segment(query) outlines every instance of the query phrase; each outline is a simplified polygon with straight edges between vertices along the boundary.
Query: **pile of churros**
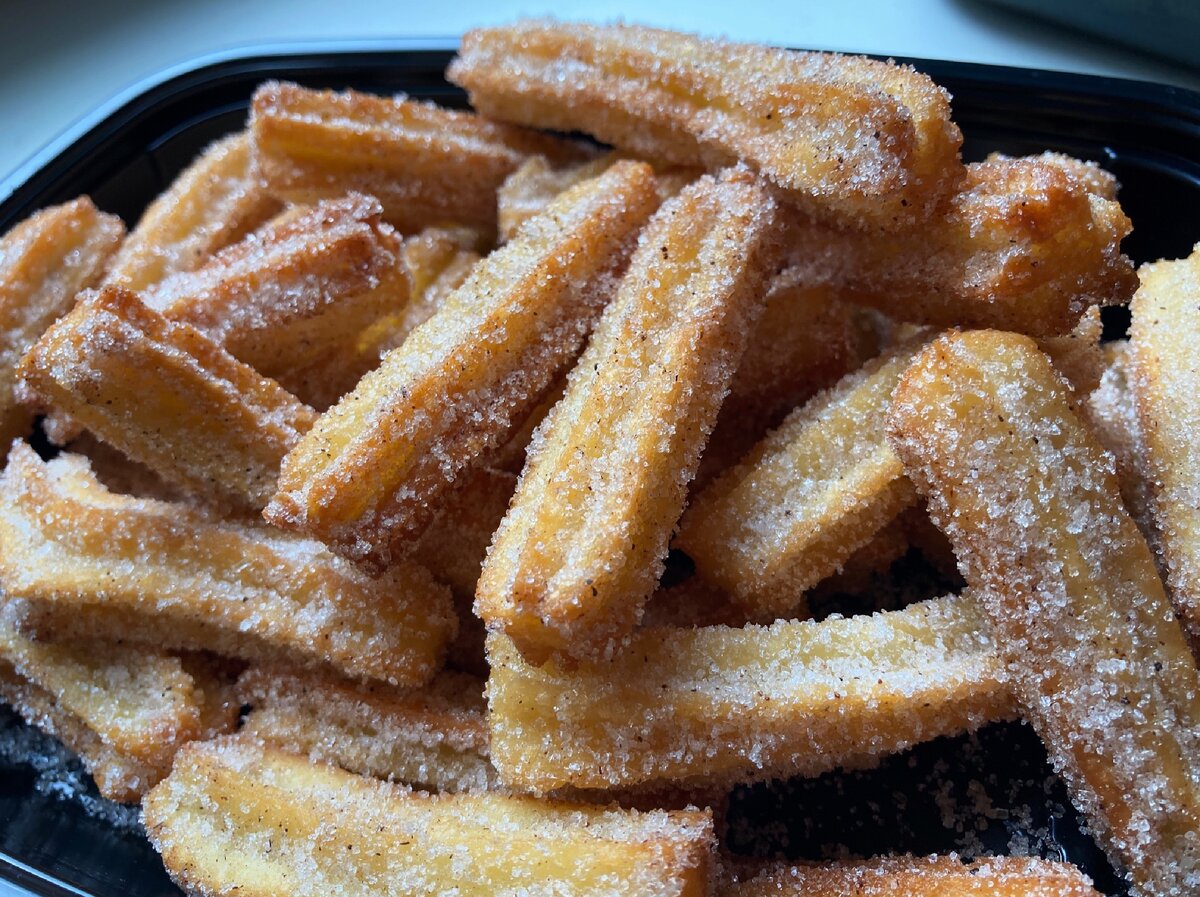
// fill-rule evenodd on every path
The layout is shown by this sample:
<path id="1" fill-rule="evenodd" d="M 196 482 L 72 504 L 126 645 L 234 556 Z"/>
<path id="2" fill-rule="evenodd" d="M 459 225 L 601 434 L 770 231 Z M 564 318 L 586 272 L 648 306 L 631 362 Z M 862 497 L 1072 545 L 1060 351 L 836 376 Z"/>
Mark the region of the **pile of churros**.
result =
<path id="1" fill-rule="evenodd" d="M 7 460 L 0 486 L 0 695 L 78 754 L 107 798 L 141 804 L 145 829 L 175 881 L 192 894 L 806 895 L 1097 895 L 1086 875 L 1064 862 L 1021 857 L 885 856 L 800 865 L 733 858 L 722 846 L 722 808 L 737 785 L 869 766 L 922 742 L 1017 718 L 1033 726 L 1093 834 L 1139 895 L 1171 897 L 1200 894 L 1200 424 L 1200 255 L 1136 268 L 1120 247 L 1130 229 L 1112 177 L 1094 164 L 1051 153 L 965 164 L 948 94 L 920 72 L 884 61 L 735 44 L 644 28 L 533 21 L 468 33 L 447 73 L 475 110 L 272 82 L 255 92 L 247 129 L 210 146 L 130 229 L 83 198 L 35 214 L 0 241 L 0 422 Z M 892 600 L 873 592 L 899 557 L 914 552 L 960 581 L 951 593 Z M 1100 306 L 1132 303 L 1131 338 L 1101 343 Z M 830 594 L 856 591 L 861 613 L 828 613 Z"/>

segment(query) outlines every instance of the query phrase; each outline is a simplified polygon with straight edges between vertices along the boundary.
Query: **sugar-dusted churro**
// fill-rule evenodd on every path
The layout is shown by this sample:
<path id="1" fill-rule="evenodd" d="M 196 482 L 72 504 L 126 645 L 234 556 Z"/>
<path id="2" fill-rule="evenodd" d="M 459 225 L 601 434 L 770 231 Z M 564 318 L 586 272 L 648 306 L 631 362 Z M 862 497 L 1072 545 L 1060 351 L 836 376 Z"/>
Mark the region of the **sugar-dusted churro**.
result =
<path id="1" fill-rule="evenodd" d="M 377 319 L 404 306 L 408 299 L 409 279 L 400 262 L 400 240 L 390 226 L 381 221 L 382 208 L 374 198 L 353 194 L 340 199 L 320 202 L 280 224 L 268 227 L 221 251 L 193 271 L 174 274 L 144 292 L 144 302 L 170 319 L 194 326 L 239 359 L 268 376 L 309 363 L 327 348 L 351 341 Z"/>
<path id="2" fill-rule="evenodd" d="M 319 421 L 283 462 L 278 491 L 264 513 L 271 522 L 315 536 L 348 557 L 378 566 L 406 550 L 428 524 L 439 500 L 462 470 L 509 435 L 581 349 L 594 321 L 613 292 L 638 231 L 657 205 L 652 171 L 642 163 L 622 162 L 565 193 L 522 229 L 520 236 L 484 259 L 437 311 Z"/>
<path id="3" fill-rule="evenodd" d="M 265 192 L 260 185 L 247 134 L 239 133 L 213 143 L 148 207 L 113 261 L 107 283 L 140 292 L 171 274 L 195 269 L 216 251 L 239 240 L 279 211 L 280 203 Z"/>
<path id="4" fill-rule="evenodd" d="M 240 731 L 260 741 L 357 773 L 447 792 L 486 790 L 496 784 L 496 775 L 488 759 L 488 738 L 482 680 L 464 674 L 444 673 L 421 691 L 403 691 L 376 683 L 356 684 L 322 675 L 254 667 L 239 678 L 238 696 L 253 708 Z"/>
<path id="5" fill-rule="evenodd" d="M 988 155 L 987 162 L 1007 162 L 1022 158 L 1030 158 L 1059 168 L 1085 186 L 1088 191 L 1106 200 L 1117 200 L 1120 185 L 1117 178 L 1094 161 L 1079 159 L 1060 152 L 1047 151 L 1038 155 L 1029 157 L 1014 157 L 995 152 Z"/>
<path id="6" fill-rule="evenodd" d="M 894 233 L 837 229 L 818 224 L 796 222 L 793 254 L 801 283 L 830 285 L 842 299 L 877 307 L 900 320 L 944 326 L 995 327 L 1042 337 L 1069 333 L 1089 306 L 1127 302 L 1137 284 L 1131 261 L 1120 252 L 1120 243 L 1132 228 L 1118 203 L 1091 192 L 1087 184 L 1057 165 L 1034 157 L 970 164 L 961 188 L 926 225 Z"/>
<path id="7" fill-rule="evenodd" d="M 120 243 L 125 230 L 119 218 L 99 212 L 89 198 L 85 197 L 41 211 L 17 225 L 0 239 L 0 452 L 6 451 L 14 439 L 30 432 L 34 415 L 16 400 L 16 365 L 46 328 L 71 308 L 79 291 L 95 286 Z"/>
<path id="8" fill-rule="evenodd" d="M 133 459 L 145 464 L 166 480 L 193 493 L 244 510 L 260 510 L 274 492 L 280 461 L 312 424 L 317 415 L 271 380 L 264 378 L 189 325 L 170 321 L 146 306 L 130 291 L 109 287 L 82 297 L 73 310 L 47 331 L 22 361 L 19 371 L 24 387 L 46 406 L 58 409 Z"/>
<path id="9" fill-rule="evenodd" d="M 1200 880 L 1200 674 L 1159 579 L 1149 548 L 1121 503 L 1112 463 L 1073 410 L 1073 397 L 1033 341 L 1014 334 L 980 331 L 944 335 L 921 354 L 895 391 L 888 422 L 890 438 L 909 475 L 928 498 L 930 514 L 953 542 L 964 576 L 986 612 L 1021 703 L 1090 826 L 1142 893 L 1156 897 L 1196 893 Z"/>
<path id="10" fill-rule="evenodd" d="M 1039 348 L 1049 356 L 1054 367 L 1067 381 L 1080 399 L 1087 397 L 1099 386 L 1108 362 L 1101 343 L 1103 328 L 1099 307 L 1092 306 L 1069 333 L 1055 337 L 1048 337 L 1038 340 Z"/>
<path id="11" fill-rule="evenodd" d="M 956 597 L 918 603 L 901 611 L 812 622 L 780 621 L 768 626 L 641 629 L 615 660 L 564 665 L 555 659 L 540 667 L 527 662 L 503 633 L 490 633 L 488 647 L 492 671 L 488 686 L 492 760 L 505 784 L 539 793 L 566 786 L 601 790 L 666 780 L 705 786 L 826 772 L 837 767 L 865 767 L 918 742 L 971 729 L 1015 714 L 1004 668 L 986 634 L 983 617 L 972 600 Z"/>
<path id="12" fill-rule="evenodd" d="M 316 543 L 258 525 L 224 521 L 190 506 L 116 495 L 103 488 L 80 456 L 65 455 L 43 463 L 27 445 L 16 444 L 0 484 L 0 582 L 6 593 L 29 604 L 25 624 L 40 635 L 57 639 L 109 637 L 166 648 L 205 649 L 248 660 L 334 669 L 348 676 L 380 679 L 394 684 L 419 685 L 432 678 L 454 629 L 449 593 L 416 564 L 397 565 L 373 580 Z"/>
<path id="13" fill-rule="evenodd" d="M 636 26 L 572 24 L 527 20 L 513 25 L 467 31 L 447 77 L 467 90 L 474 108 L 497 119 L 566 131 L 581 131 L 630 152 L 683 165 L 715 167 L 743 161 L 767 177 L 807 210 L 849 223 L 895 228 L 924 216 L 937 198 L 953 186 L 963 171 L 958 155 L 962 135 L 950 119 L 949 94 L 910 68 L 864 59 L 732 43 Z"/>
<path id="14" fill-rule="evenodd" d="M 698 897 L 709 892 L 714 862 L 712 816 L 706 811 L 638 812 L 489 793 L 431 795 L 360 777 L 237 738 L 186 747 L 170 775 L 144 802 L 144 825 L 173 877 L 188 893 L 210 895 L 236 893 L 249 897 L 280 895 L 404 895 L 425 894 L 502 895 L 506 897 L 581 894 L 597 897 Z"/>
<path id="15" fill-rule="evenodd" d="M 496 223 L 496 188 L 528 157 L 537 154 L 561 161 L 580 158 L 584 152 L 570 142 L 530 130 L 490 121 L 477 115 L 404 98 L 387 98 L 352 91 L 336 92 L 309 90 L 291 83 L 267 82 L 258 88 L 252 102 L 250 130 L 255 160 L 264 184 L 273 195 L 294 202 L 310 203 L 357 190 L 380 198 L 387 219 L 405 234 L 452 221 L 493 231 Z"/>
<path id="16" fill-rule="evenodd" d="M 719 890 L 721 897 L 915 897 L 1101 897 L 1087 876 L 1069 863 L 1026 857 L 992 857 L 966 862 L 953 855 L 924 857 L 889 856 L 871 860 L 798 865 L 770 863 L 753 875 Z"/>
<path id="17" fill-rule="evenodd" d="M 777 259 L 776 206 L 761 185 L 739 169 L 699 179 L 665 204 L 644 231 L 618 293 L 603 314 L 590 344 L 569 378 L 566 393 L 539 428 L 510 509 L 497 532 L 478 584 L 476 609 L 490 628 L 503 630 L 531 659 L 560 651 L 582 658 L 610 655 L 631 632 L 660 576 L 669 540 L 682 511 L 687 484 L 693 476 Z"/>
<path id="18" fill-rule="evenodd" d="M 1138 417 L 1137 432 L 1144 441 L 1146 466 L 1153 486 L 1153 510 L 1172 600 L 1192 638 L 1200 639 L 1200 412 L 1200 372 L 1195 361 L 1200 338 L 1200 244 L 1187 259 L 1144 265 L 1138 270 L 1141 284 L 1133 300 L 1128 361 L 1130 380 Z"/>
<path id="19" fill-rule="evenodd" d="M 910 343 L 876 359 L 795 411 L 733 468 L 725 473 L 693 500 L 681 524 L 677 544 L 695 560 L 699 573 L 724 589 L 753 617 L 767 620 L 802 610 L 805 591 L 839 570 L 844 562 L 916 499 L 915 494 L 885 436 L 884 421 L 891 393 L 919 346 Z"/>

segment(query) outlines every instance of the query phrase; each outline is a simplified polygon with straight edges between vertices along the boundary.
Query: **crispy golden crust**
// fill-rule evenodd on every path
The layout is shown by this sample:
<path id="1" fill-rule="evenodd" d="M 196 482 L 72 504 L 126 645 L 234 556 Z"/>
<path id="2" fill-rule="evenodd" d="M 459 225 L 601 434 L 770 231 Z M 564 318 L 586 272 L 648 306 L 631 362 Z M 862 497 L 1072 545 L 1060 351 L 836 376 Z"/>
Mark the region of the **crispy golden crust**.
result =
<path id="1" fill-rule="evenodd" d="M 170 776 L 145 799 L 143 816 L 147 831 L 175 881 L 190 893 L 208 895 L 236 893 L 245 897 L 360 895 L 457 894 L 466 897 L 583 894 L 599 897 L 705 897 L 711 886 L 713 835 L 711 815 L 696 811 L 644 813 L 491 794 L 428 795 L 349 774 L 240 739 L 227 739 L 186 748 Z"/>
<path id="2" fill-rule="evenodd" d="M 649 166 L 631 162 L 615 165 L 599 177 L 571 189 L 525 226 L 518 237 L 486 258 L 428 320 L 320 420 L 284 461 L 278 490 L 264 514 L 271 522 L 318 537 L 343 555 L 377 567 L 406 552 L 428 524 L 440 498 L 462 470 L 509 435 L 567 365 L 573 361 L 614 287 L 639 229 L 658 203 Z"/>
<path id="3" fill-rule="evenodd" d="M 1054 367 L 1066 380 L 1079 398 L 1085 398 L 1099 386 L 1107 363 L 1101 343 L 1103 328 L 1099 307 L 1092 306 L 1081 318 L 1073 330 L 1063 336 L 1042 338 L 1038 341 L 1039 347 L 1050 359 Z"/>
<path id="4" fill-rule="evenodd" d="M 527 21 L 508 26 L 468 31 L 446 76 L 467 90 L 474 108 L 494 118 L 565 131 L 582 131 L 625 150 L 678 164 L 716 167 L 744 161 L 784 190 L 793 201 L 814 213 L 852 224 L 869 222 L 893 229 L 925 215 L 933 200 L 954 185 L 963 171 L 958 155 L 962 135 L 950 119 L 949 95 L 926 77 L 906 67 L 865 59 L 730 43 L 636 26 L 565 24 L 549 21 Z"/>
<path id="5" fill-rule="evenodd" d="M 1195 361 L 1200 338 L 1200 245 L 1189 258 L 1176 261 L 1163 261 L 1139 268 L 1141 285 L 1133 300 L 1128 367 L 1137 416 L 1137 431 L 1144 443 L 1146 469 L 1153 487 L 1152 507 L 1172 600 L 1194 640 L 1200 638 L 1200 500 L 1200 372 Z"/>
<path id="6" fill-rule="evenodd" d="M 115 495 L 100 485 L 81 457 L 64 455 L 47 464 L 18 442 L 0 484 L 0 581 L 8 595 L 28 601 L 27 625 L 41 636 L 56 638 L 108 637 L 170 648 L 203 649 L 245 659 L 338 669 L 348 676 L 376 678 L 396 684 L 420 685 L 432 677 L 455 627 L 448 592 L 416 564 L 397 565 L 377 580 L 367 577 L 314 542 L 273 531 L 264 526 L 219 521 L 206 512 L 188 506 Z"/>
<path id="7" fill-rule="evenodd" d="M 307 203 L 357 190 L 380 198 L 387 219 L 405 234 L 449 222 L 460 222 L 494 232 L 496 221 L 495 192 L 506 176 L 534 153 L 562 161 L 579 157 L 580 149 L 566 141 L 520 128 L 493 122 L 468 112 L 455 111 L 405 98 L 387 98 L 349 91 L 340 93 L 308 90 L 291 83 L 267 82 L 258 88 L 252 102 L 250 132 L 259 173 L 269 193 L 289 201 Z"/>
<path id="8" fill-rule="evenodd" d="M 968 730 L 1015 713 L 1004 670 L 983 630 L 983 618 L 971 599 L 951 598 L 918 603 L 902 611 L 813 622 L 778 621 L 770 626 L 641 629 L 615 660 L 573 664 L 571 670 L 554 660 L 539 668 L 526 662 L 504 634 L 489 634 L 488 651 L 492 670 L 488 686 L 492 761 L 506 785 L 539 793 L 566 786 L 601 789 L 664 781 L 710 786 L 796 775 L 817 775 L 838 767 L 864 767 L 920 741 Z"/>
<path id="9" fill-rule="evenodd" d="M 194 501 L 192 497 L 183 491 L 170 485 L 146 466 L 130 459 L 117 449 L 101 441 L 85 431 L 79 438 L 72 440 L 67 449 L 72 453 L 86 457 L 93 472 L 101 483 L 112 492 L 143 498 L 151 498 L 166 501 Z"/>
<path id="10" fill-rule="evenodd" d="M 1120 186 L 1115 176 L 1101 167 L 1098 163 L 1088 160 L 1083 160 L 1058 152 L 1046 151 L 1039 155 L 1025 158 L 1032 158 L 1049 165 L 1054 165 L 1077 180 L 1090 192 L 1106 200 L 1116 201 Z M 991 153 L 987 158 L 987 162 L 1006 162 L 1023 157 L 1013 157 L 1000 153 Z"/>
<path id="11" fill-rule="evenodd" d="M 213 143 L 148 207 L 113 261 L 106 283 L 137 291 L 147 288 L 173 273 L 192 270 L 201 265 L 214 252 L 238 240 L 274 215 L 281 204 L 265 192 L 259 184 L 247 134 L 239 133 Z"/>
<path id="12" fill-rule="evenodd" d="M 400 241 L 390 226 L 381 221 L 382 208 L 375 199 L 353 193 L 341 199 L 321 202 L 282 223 L 268 227 L 221 251 L 195 270 L 170 276 L 142 294 L 146 304 L 171 320 L 191 324 L 239 359 L 267 376 L 308 364 L 329 347 L 355 339 L 364 328 L 387 313 L 395 311 L 408 301 L 408 277 L 400 262 Z"/>
<path id="13" fill-rule="evenodd" d="M 483 681 L 463 674 L 443 673 L 422 691 L 403 691 L 377 684 L 360 685 L 325 676 L 274 669 L 252 668 L 240 678 L 237 691 L 242 701 L 253 708 L 240 731 L 264 743 L 354 772 L 445 792 L 486 790 L 496 785 L 496 776 L 488 759 L 488 731 L 484 716 Z"/>
<path id="14" fill-rule="evenodd" d="M 259 375 L 189 325 L 172 322 L 146 306 L 132 292 L 108 287 L 82 297 L 72 311 L 47 331 L 22 361 L 19 372 L 27 389 L 45 405 L 65 412 L 96 435 L 174 484 L 204 498 L 249 511 L 261 509 L 274 492 L 280 461 L 312 424 L 317 415 L 274 382 Z"/>
<path id="15" fill-rule="evenodd" d="M 14 439 L 27 435 L 33 426 L 33 413 L 20 405 L 14 391 L 17 384 L 16 368 L 19 361 L 47 327 L 71 308 L 78 293 L 97 284 L 124 236 L 124 227 L 118 217 L 99 212 L 88 197 L 81 197 L 71 202 L 42 210 L 21 223 L 0 238 L 0 445 L 5 452 Z"/>
<path id="16" fill-rule="evenodd" d="M 803 612 L 804 592 L 840 569 L 847 559 L 915 500 L 915 492 L 903 473 L 901 463 L 887 444 L 883 426 L 890 394 L 918 348 L 909 344 L 871 362 L 791 414 L 735 467 L 728 471 L 693 500 L 681 524 L 677 543 L 695 562 L 699 573 L 729 593 L 748 614 L 761 621 Z"/>
<path id="17" fill-rule="evenodd" d="M 718 178 L 705 176 L 666 203 L 646 228 L 616 297 L 604 312 L 591 343 L 570 376 L 566 393 L 538 430 L 512 504 L 495 537 L 477 588 L 476 610 L 491 629 L 502 630 L 532 659 L 561 651 L 582 659 L 610 655 L 628 637 L 656 583 L 692 477 L 724 396 L 777 259 L 776 208 L 766 191 L 743 171 L 731 171 Z"/>
<path id="18" fill-rule="evenodd" d="M 951 855 L 925 857 L 891 856 L 865 861 L 848 861 L 808 865 L 769 864 L 750 879 L 726 886 L 720 892 L 721 897 L 905 897 L 1100 897 L 1087 876 L 1067 863 L 1020 857 L 996 857 L 965 862 Z"/>
<path id="19" fill-rule="evenodd" d="M 995 327 L 1042 337 L 1069 333 L 1089 306 L 1127 302 L 1137 284 L 1131 261 L 1120 252 L 1120 242 L 1132 229 L 1119 204 L 1092 193 L 1084 183 L 1055 164 L 1035 158 L 969 164 L 964 184 L 931 219 L 920 227 L 892 234 L 834 229 L 811 223 L 796 223 L 793 253 L 800 282 L 831 285 L 841 298 L 879 308 L 899 320 L 944 326 Z"/>
<path id="20" fill-rule="evenodd" d="M 1200 844 L 1194 836 L 1200 823 L 1200 675 L 1159 580 L 1149 549 L 1122 505 L 1111 461 L 1073 411 L 1073 397 L 1032 340 L 1012 334 L 983 331 L 945 335 L 924 351 L 896 389 L 889 418 L 889 436 L 909 475 L 928 497 L 931 516 L 953 541 L 965 578 L 981 599 L 1025 710 L 1093 829 L 1146 895 L 1182 895 L 1200 888 Z"/>

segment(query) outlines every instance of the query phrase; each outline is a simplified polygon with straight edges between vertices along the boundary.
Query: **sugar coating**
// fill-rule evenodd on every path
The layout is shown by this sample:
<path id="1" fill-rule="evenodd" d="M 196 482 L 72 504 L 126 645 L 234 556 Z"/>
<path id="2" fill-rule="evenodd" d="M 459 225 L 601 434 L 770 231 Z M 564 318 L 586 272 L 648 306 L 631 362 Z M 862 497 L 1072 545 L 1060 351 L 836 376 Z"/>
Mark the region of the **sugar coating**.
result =
<path id="1" fill-rule="evenodd" d="M 733 168 L 718 177 L 704 176 L 665 204 L 645 228 L 615 298 L 605 310 L 589 346 L 570 375 L 566 392 L 534 435 L 526 465 L 509 510 L 495 536 L 477 588 L 476 610 L 490 628 L 506 631 L 531 657 L 559 651 L 585 659 L 613 654 L 630 634 L 659 578 L 670 538 L 682 511 L 685 494 L 761 304 L 764 284 L 777 263 L 776 203 L 746 171 Z"/>
<path id="2" fill-rule="evenodd" d="M 351 392 L 321 417 L 311 432 L 284 461 L 278 491 L 264 514 L 271 522 L 315 536 L 346 556 L 377 568 L 407 551 L 431 520 L 437 502 L 464 469 L 508 436 L 579 352 L 602 308 L 612 295 L 638 231 L 657 205 L 653 174 L 645 164 L 624 161 L 560 196 L 540 215 L 527 222 L 518 236 L 475 267 L 461 287 Z"/>
<path id="3" fill-rule="evenodd" d="M 1155 569 L 1152 554 L 1121 503 L 1112 460 L 1074 413 L 1072 395 L 1033 341 L 1013 334 L 979 331 L 943 336 L 921 355 L 896 389 L 889 418 L 889 436 L 907 471 L 928 498 L 931 516 L 952 540 L 964 575 L 985 609 L 1025 711 L 1095 833 L 1127 871 L 1139 892 L 1156 897 L 1196 893 L 1200 880 L 1200 675 Z"/>
<path id="4" fill-rule="evenodd" d="M 636 812 L 489 794 L 429 795 L 351 775 L 239 739 L 217 741 L 186 749 L 168 778 L 144 802 L 144 825 L 174 880 L 191 893 L 224 894 L 234 887 L 242 895 L 358 895 L 445 894 L 516 897 L 574 894 L 653 896 L 705 894 L 709 887 L 713 843 L 712 818 L 706 811 Z"/>
<path id="5" fill-rule="evenodd" d="M 248 135 L 243 131 L 212 143 L 146 210 L 115 256 L 106 277 L 106 283 L 136 291 L 148 288 L 173 273 L 193 270 L 218 250 L 240 239 L 279 211 L 281 203 L 263 190 Z"/>
<path id="6" fill-rule="evenodd" d="M 82 457 L 66 455 L 43 463 L 26 444 L 16 444 L 0 485 L 0 581 L 6 593 L 29 604 L 24 625 L 44 636 L 86 638 L 106 637 L 170 648 L 204 649 L 244 659 L 338 669 L 345 675 L 419 686 L 432 677 L 455 630 L 449 593 L 416 564 L 398 564 L 378 578 L 370 578 L 314 541 L 279 532 L 262 525 L 223 520 L 192 506 L 112 494 L 97 481 Z"/>
<path id="7" fill-rule="evenodd" d="M 818 215 L 854 224 L 869 222 L 893 229 L 920 219 L 962 173 L 958 155 L 962 135 L 949 117 L 949 95 L 925 76 L 905 67 L 865 59 L 732 43 L 637 26 L 569 24 L 532 19 L 507 26 L 468 31 L 446 77 L 467 89 L 472 105 L 490 117 L 554 130 L 581 131 L 626 151 L 679 164 L 718 167 L 744 161 L 787 192 L 790 199 Z"/>
<path id="8" fill-rule="evenodd" d="M 1080 399 L 1084 399 L 1098 388 L 1108 363 L 1102 343 L 1103 325 L 1099 306 L 1090 306 L 1070 333 L 1055 337 L 1046 337 L 1038 340 L 1039 347 L 1050 359 L 1054 367 L 1065 379 Z"/>
<path id="9" fill-rule="evenodd" d="M 915 493 L 885 438 L 883 425 L 889 396 L 920 344 L 904 346 L 872 361 L 793 412 L 733 467 L 693 499 L 681 524 L 677 544 L 695 560 L 699 574 L 726 590 L 751 617 L 764 621 L 795 613 L 803 606 L 804 592 L 840 569 L 847 559 L 915 500 Z"/>
<path id="10" fill-rule="evenodd" d="M 387 98 L 352 91 L 338 92 L 308 90 L 295 84 L 270 81 L 260 85 L 252 100 L 249 130 L 260 177 L 268 192 L 291 202 L 308 203 L 357 191 L 377 197 L 382 202 L 386 219 L 406 235 L 447 222 L 467 223 L 493 233 L 496 222 L 496 191 L 507 175 L 534 153 L 562 162 L 582 157 L 580 149 L 566 140 L 487 120 L 470 112 L 456 111 L 403 97 Z"/>
<path id="11" fill-rule="evenodd" d="M 780 621 L 768 626 L 640 629 L 625 650 L 612 660 L 535 666 L 523 660 L 511 641 L 500 633 L 489 634 L 488 651 L 492 670 L 488 685 L 492 760 L 506 785 L 542 793 L 566 785 L 597 790 L 666 780 L 692 785 L 729 784 L 873 765 L 882 757 L 928 739 L 969 730 L 1014 713 L 1005 673 L 984 630 L 983 619 L 973 600 L 956 597 L 923 602 L 897 612 L 811 622 Z"/>
<path id="12" fill-rule="evenodd" d="M 1060 165 L 1037 157 L 968 164 L 962 184 L 933 218 L 920 227 L 894 233 L 840 229 L 798 218 L 794 226 L 795 275 L 804 283 L 831 285 L 843 299 L 880 308 L 897 319 L 940 326 L 993 327 L 1044 337 L 1068 333 L 1090 306 L 1127 302 L 1137 284 L 1132 263 L 1119 248 L 1132 226 L 1117 202 L 1091 192 L 1089 186 Z"/>

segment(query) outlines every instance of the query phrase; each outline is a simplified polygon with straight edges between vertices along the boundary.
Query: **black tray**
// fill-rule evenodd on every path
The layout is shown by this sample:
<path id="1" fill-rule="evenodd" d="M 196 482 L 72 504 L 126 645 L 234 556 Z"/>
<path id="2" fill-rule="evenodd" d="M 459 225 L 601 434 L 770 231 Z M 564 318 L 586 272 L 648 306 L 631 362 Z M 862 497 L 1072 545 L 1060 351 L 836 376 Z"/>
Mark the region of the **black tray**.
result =
<path id="1" fill-rule="evenodd" d="M 1032 844 L 1040 854 L 1077 861 L 1109 895 L 1125 893 L 1103 857 L 1081 828 L 1060 783 L 1050 774 L 1040 745 L 1026 727 L 1012 724 L 989 727 L 976 736 L 936 741 L 893 759 L 874 772 L 744 789 L 733 795 L 727 844 L 737 852 L 778 851 L 795 859 L 821 857 L 842 844 L 856 854 L 987 850 L 1001 852 L 1038 830 Z M 466 105 L 462 93 L 443 79 L 450 41 L 441 42 L 259 48 L 205 60 L 134 89 L 58 140 L 0 185 L 0 233 L 39 208 L 87 193 L 103 208 L 131 221 L 210 140 L 242 126 L 249 97 L 260 80 L 283 77 L 316 87 L 352 87 L 382 93 L 402 92 L 454 106 Z M 975 160 L 994 150 L 1020 155 L 1054 149 L 1099 161 L 1122 180 L 1122 201 L 1136 228 L 1125 248 L 1138 261 L 1186 255 L 1200 236 L 1200 94 L 1180 88 L 1087 76 L 937 61 L 908 60 L 953 91 L 955 116 L 967 137 L 965 154 Z M 0 893 L 5 879 L 40 894 L 132 897 L 177 894 L 139 832 L 88 812 L 80 798 L 65 800 L 38 785 L 38 770 L 0 758 Z M 0 708 L 0 741 L 23 725 Z"/>

